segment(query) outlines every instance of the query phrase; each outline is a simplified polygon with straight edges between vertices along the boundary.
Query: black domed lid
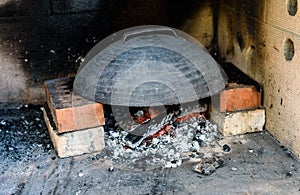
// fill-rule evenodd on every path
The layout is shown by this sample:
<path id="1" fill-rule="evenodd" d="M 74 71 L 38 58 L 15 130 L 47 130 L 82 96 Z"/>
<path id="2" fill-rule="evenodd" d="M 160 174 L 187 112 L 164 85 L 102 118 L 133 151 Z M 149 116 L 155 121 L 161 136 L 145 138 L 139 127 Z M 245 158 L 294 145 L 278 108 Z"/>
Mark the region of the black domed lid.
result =
<path id="1" fill-rule="evenodd" d="M 126 106 L 153 106 L 177 104 L 193 101 L 213 95 L 224 89 L 227 82 L 226 77 L 222 69 L 201 44 L 189 35 L 181 31 L 172 28 L 160 26 L 140 26 L 123 30 L 109 36 L 97 44 L 87 55 L 83 63 L 79 68 L 77 75 L 75 79 L 73 88 L 76 93 L 91 100 L 107 104 Z"/>

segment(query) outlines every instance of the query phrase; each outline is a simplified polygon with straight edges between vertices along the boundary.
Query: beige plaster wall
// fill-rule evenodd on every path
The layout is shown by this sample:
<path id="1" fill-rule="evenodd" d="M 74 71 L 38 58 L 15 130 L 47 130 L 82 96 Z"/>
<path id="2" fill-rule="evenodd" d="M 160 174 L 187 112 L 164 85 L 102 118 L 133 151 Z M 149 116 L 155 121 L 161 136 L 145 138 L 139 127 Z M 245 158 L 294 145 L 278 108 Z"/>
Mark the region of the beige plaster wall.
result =
<path id="1" fill-rule="evenodd" d="M 233 63 L 244 72 L 263 85 L 264 97 L 263 102 L 266 109 L 266 128 L 274 137 L 300 157 L 300 85 L 300 10 L 293 16 L 289 15 L 287 7 L 287 1 L 278 0 L 246 1 L 230 0 L 232 1 L 220 1 L 220 9 L 218 23 L 218 42 L 220 51 L 220 55 L 223 60 Z M 292 48 L 292 43 L 286 40 L 290 40 L 293 42 L 294 52 L 292 59 L 286 59 L 285 55 L 291 58 Z M 300 8 L 298 3 L 297 9 Z"/>

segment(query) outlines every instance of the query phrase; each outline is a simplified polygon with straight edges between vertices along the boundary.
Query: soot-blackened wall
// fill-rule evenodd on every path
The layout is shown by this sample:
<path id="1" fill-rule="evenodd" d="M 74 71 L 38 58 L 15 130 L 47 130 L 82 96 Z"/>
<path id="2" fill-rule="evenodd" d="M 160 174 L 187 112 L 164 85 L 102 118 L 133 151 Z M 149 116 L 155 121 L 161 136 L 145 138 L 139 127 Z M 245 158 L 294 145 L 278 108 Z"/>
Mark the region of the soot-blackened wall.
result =
<path id="1" fill-rule="evenodd" d="M 39 104 L 44 102 L 45 95 L 42 86 L 44 80 L 76 74 L 77 68 L 85 54 L 99 41 L 108 35 L 124 28 L 139 25 L 152 24 L 169 26 L 179 28 L 191 34 L 201 41 L 207 48 L 211 50 L 215 49 L 213 37 L 213 10 L 216 4 L 212 1 L 206 0 L 202 1 L 192 0 L 185 1 L 157 0 L 67 0 L 62 1 L 56 0 L 43 0 L 37 1 L 29 0 L 25 1 L 17 0 L 0 0 L 0 102 L 13 102 L 32 103 Z"/>

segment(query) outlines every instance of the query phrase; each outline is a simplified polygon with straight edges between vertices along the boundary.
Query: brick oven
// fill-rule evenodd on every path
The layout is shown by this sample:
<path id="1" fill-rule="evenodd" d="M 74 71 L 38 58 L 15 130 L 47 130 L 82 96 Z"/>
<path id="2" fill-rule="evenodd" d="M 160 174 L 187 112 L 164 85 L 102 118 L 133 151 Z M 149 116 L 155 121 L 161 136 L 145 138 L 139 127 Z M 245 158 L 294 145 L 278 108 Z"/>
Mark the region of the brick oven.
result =
<path id="1" fill-rule="evenodd" d="M 0 185 L 0 192 L 7 194 L 31 194 L 36 192 L 58 194 L 94 194 L 100 191 L 104 193 L 140 193 L 144 194 L 197 192 L 207 190 L 208 194 L 231 193 L 295 193 L 299 191 L 299 163 L 300 153 L 299 141 L 300 132 L 299 101 L 300 89 L 298 84 L 300 71 L 298 48 L 300 43 L 299 4 L 297 0 L 264 0 L 260 1 L 234 0 L 189 0 L 185 1 L 157 0 L 110 0 L 68 0 L 64 1 L 50 0 L 32 1 L 0 0 L 0 147 L 2 164 L 0 180 L 7 181 Z M 114 103 L 106 98 L 111 96 L 103 89 L 99 94 L 88 87 L 101 84 L 100 88 L 113 81 L 93 83 L 92 79 L 83 79 L 93 75 L 92 69 L 84 73 L 80 72 L 84 66 L 92 48 L 107 37 L 116 39 L 113 34 L 129 27 L 155 25 L 181 31 L 199 41 L 207 54 L 218 63 L 228 76 L 224 87 L 198 101 L 197 113 L 190 106 L 183 112 L 175 101 L 163 102 L 165 113 L 155 103 L 144 105 L 138 98 L 126 105 L 130 98 L 120 87 Z M 180 142 L 173 142 L 179 147 L 187 147 L 193 153 L 177 154 L 177 150 L 163 148 L 162 153 L 156 152 L 162 142 L 170 143 L 162 139 L 160 143 L 157 137 L 165 134 L 178 136 L 173 129 L 187 130 L 185 134 L 179 134 Z M 123 127 L 143 126 L 157 125 L 158 130 L 146 135 L 142 134 L 135 135 L 112 131 L 117 126 L 115 117 L 120 117 Z M 165 155 L 169 161 L 162 161 L 167 164 L 164 168 L 152 166 L 150 171 L 141 164 L 137 156 L 148 162 L 150 153 L 158 153 L 151 161 L 157 161 Z M 113 75 L 115 70 L 117 76 L 119 69 L 93 69 Z M 121 156 L 126 160 L 111 163 L 109 156 Z M 180 86 L 182 90 L 182 97 L 190 98 L 188 87 Z M 130 124 L 122 120 L 125 115 L 138 124 Z M 170 44 L 170 50 L 180 51 L 180 45 Z M 186 169 L 189 165 L 195 159 L 201 160 L 191 169 Z M 142 170 L 142 173 L 125 173 L 130 169 Z M 173 172 L 166 168 L 181 166 L 182 163 L 183 167 Z M 192 52 L 182 49 L 183 56 L 190 56 Z M 105 59 L 105 64 L 114 64 L 114 59 Z M 198 134 L 192 136 L 188 129 L 194 129 Z M 117 139 L 123 136 L 123 143 L 121 148 Z M 145 91 L 150 87 L 142 84 L 141 91 Z M 142 153 L 128 152 L 127 148 L 134 149 Z M 139 78 L 149 78 L 147 74 L 139 74 Z M 148 146 L 147 150 L 137 145 L 142 143 Z M 186 170 L 193 170 L 201 175 L 194 175 Z M 130 167 L 132 159 L 138 167 Z M 177 81 L 173 84 L 178 86 L 184 82 Z M 196 88 L 203 84 L 195 81 Z M 136 63 L 129 58 L 123 61 Z M 122 46 L 118 45 L 118 51 L 123 51 Z M 21 180 L 13 181 L 20 174 Z M 159 40 L 155 46 L 165 43 Z M 172 54 L 161 52 L 165 57 Z M 141 97 L 138 90 L 134 95 Z M 207 176 L 215 179 L 206 181 Z M 199 71 L 205 76 L 205 69 Z M 125 78 L 132 85 L 137 84 Z M 161 79 L 159 71 L 156 77 Z M 278 157 L 278 163 L 272 156 Z M 239 178 L 237 183 L 232 179 Z M 171 92 L 167 97 L 173 97 Z M 38 109 L 43 106 L 43 112 Z M 205 154 L 212 154 L 208 158 Z"/>
<path id="2" fill-rule="evenodd" d="M 47 79 L 66 76 L 75 74 L 81 59 L 94 44 L 111 33 L 129 26 L 145 24 L 160 24 L 179 28 L 191 34 L 222 61 L 228 61 L 233 63 L 264 87 L 264 104 L 267 110 L 266 128 L 278 139 L 298 154 L 297 147 L 293 147 L 291 140 L 296 140 L 298 130 L 289 130 L 299 126 L 297 118 L 297 109 L 293 106 L 297 101 L 297 87 L 293 87 L 297 80 L 296 74 L 299 69 L 292 63 L 297 60 L 296 46 L 297 35 L 297 1 L 282 2 L 269 5 L 267 1 L 263 3 L 230 2 L 230 9 L 221 1 L 190 1 L 182 6 L 176 1 L 171 3 L 167 1 L 157 2 L 147 1 L 144 5 L 136 1 L 122 2 L 114 1 L 109 3 L 101 2 L 85 2 L 69 1 L 64 3 L 41 1 L 33 7 L 30 2 L 23 3 L 6 0 L 1 5 L 1 63 L 2 70 L 0 102 L 24 102 L 37 104 L 44 102 L 44 93 L 42 87 L 43 81 Z M 273 67 L 274 57 L 283 57 L 281 64 L 293 64 L 286 67 L 277 66 Z M 283 123 L 279 125 L 274 123 L 278 117 Z M 278 12 L 282 13 L 284 19 L 274 15 Z M 284 121 L 289 121 L 295 119 L 288 127 Z M 271 45 L 269 51 L 267 42 L 269 37 Z M 293 138 L 285 136 L 286 130 Z M 279 27 L 270 30 L 269 25 Z M 282 97 L 290 93 L 287 98 Z M 281 36 L 283 41 L 278 41 Z M 100 11 L 102 15 L 98 17 Z M 287 108 L 288 112 L 284 112 Z"/>

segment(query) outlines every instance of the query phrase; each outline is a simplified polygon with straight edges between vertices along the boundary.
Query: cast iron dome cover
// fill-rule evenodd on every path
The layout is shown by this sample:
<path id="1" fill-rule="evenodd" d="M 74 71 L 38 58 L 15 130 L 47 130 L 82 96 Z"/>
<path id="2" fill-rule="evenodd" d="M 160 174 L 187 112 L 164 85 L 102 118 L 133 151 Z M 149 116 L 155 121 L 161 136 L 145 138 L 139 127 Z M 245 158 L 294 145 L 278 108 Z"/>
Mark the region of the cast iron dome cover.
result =
<path id="1" fill-rule="evenodd" d="M 139 26 L 120 31 L 109 36 L 100 42 L 87 54 L 83 63 L 79 68 L 74 83 L 74 92 L 88 99 L 106 104 L 125 106 L 152 106 L 169 105 L 190 102 L 213 95 L 223 90 L 227 82 L 225 74 L 219 65 L 199 42 L 189 35 L 181 31 L 172 28 L 161 26 Z"/>

